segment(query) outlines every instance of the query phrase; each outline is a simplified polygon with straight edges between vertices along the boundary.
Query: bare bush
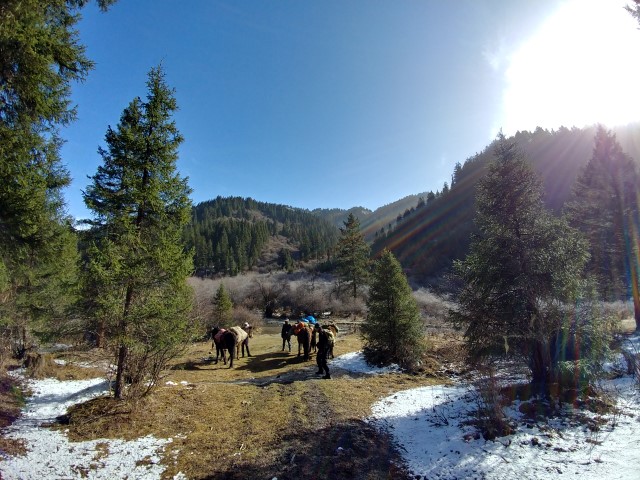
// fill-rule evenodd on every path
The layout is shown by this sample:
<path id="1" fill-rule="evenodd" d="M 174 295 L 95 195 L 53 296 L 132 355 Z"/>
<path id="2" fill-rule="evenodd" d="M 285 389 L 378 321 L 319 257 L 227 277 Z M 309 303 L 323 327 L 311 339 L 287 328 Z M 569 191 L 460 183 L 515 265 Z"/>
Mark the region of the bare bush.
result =
<path id="1" fill-rule="evenodd" d="M 425 288 L 420 288 L 412 293 L 420 310 L 422 317 L 428 326 L 436 326 L 441 327 L 446 325 L 449 311 L 455 308 L 455 303 L 444 296 L 436 294 Z"/>
<path id="2" fill-rule="evenodd" d="M 132 401 L 136 401 L 146 396 L 154 390 L 159 384 L 162 374 L 166 367 L 170 359 L 175 358 L 179 353 L 183 351 L 184 345 L 170 345 L 164 348 L 150 349 L 143 345 L 139 344 L 130 347 L 127 363 L 127 383 L 125 397 Z"/>
<path id="3" fill-rule="evenodd" d="M 336 310 L 340 316 L 346 317 L 350 316 L 355 320 L 365 318 L 366 316 L 367 309 L 365 300 L 359 297 L 355 299 L 352 297 L 347 297 L 340 299 L 336 299 L 335 303 L 336 307 L 335 311 Z"/>
<path id="4" fill-rule="evenodd" d="M 308 313 L 318 313 L 326 310 L 327 298 L 328 298 L 326 290 L 314 286 L 308 283 L 299 283 L 296 288 L 292 292 L 290 299 L 295 310 Z"/>
<path id="5" fill-rule="evenodd" d="M 235 307 L 243 307 L 258 317 L 276 314 L 295 315 L 303 312 L 320 315 L 330 311 L 332 317 L 350 318 L 361 321 L 366 315 L 366 303 L 362 298 L 342 297 L 336 296 L 334 291 L 335 281 L 330 275 L 310 274 L 303 272 L 297 272 L 290 274 L 283 272 L 260 274 L 254 272 L 233 277 L 214 279 L 189 278 L 189 283 L 195 291 L 195 299 L 193 316 L 204 335 L 213 313 L 212 301 L 222 281 Z"/>
<path id="6" fill-rule="evenodd" d="M 624 320 L 629 318 L 633 318 L 634 314 L 634 310 L 633 301 L 629 300 L 625 301 L 619 300 L 620 301 L 608 302 L 603 302 L 603 312 L 605 316 L 612 318 L 619 321 Z"/>
<path id="7" fill-rule="evenodd" d="M 298 272 L 293 274 L 280 273 L 260 274 L 254 273 L 220 279 L 208 279 L 192 278 L 188 281 L 195 291 L 196 303 L 195 307 L 199 312 L 198 316 L 204 318 L 210 316 L 212 309 L 211 300 L 214 296 L 222 281 L 235 306 L 243 306 L 249 309 L 260 309 L 264 311 L 279 309 L 314 312 L 335 311 L 355 305 L 358 315 L 362 313 L 361 305 L 365 304 L 361 302 L 355 303 L 336 299 L 331 295 L 334 284 L 331 277 Z"/>
<path id="8" fill-rule="evenodd" d="M 54 372 L 57 368 L 52 356 L 48 354 L 42 354 L 35 352 L 28 352 L 25 356 L 23 362 L 23 367 L 25 368 L 27 376 L 31 378 L 41 379 L 46 377 L 53 376 L 52 372 Z"/>
<path id="9" fill-rule="evenodd" d="M 260 328 L 264 325 L 263 318 L 260 313 L 255 310 L 248 309 L 244 306 L 238 306 L 233 308 L 233 325 L 242 325 L 245 323 L 249 323 L 252 327 L 256 328 Z"/>
<path id="10" fill-rule="evenodd" d="M 508 418 L 503 409 L 501 391 L 501 386 L 495 370 L 494 366 L 490 365 L 481 369 L 481 377 L 476 383 L 476 406 L 474 422 L 476 427 L 480 432 L 485 440 L 492 440 L 499 437 L 511 434 L 514 428 L 509 423 Z"/>
<path id="11" fill-rule="evenodd" d="M 4 371 L 6 366 L 8 362 L 12 356 L 12 343 L 10 337 L 6 334 L 8 329 L 1 329 L 0 344 L 0 371 Z"/>

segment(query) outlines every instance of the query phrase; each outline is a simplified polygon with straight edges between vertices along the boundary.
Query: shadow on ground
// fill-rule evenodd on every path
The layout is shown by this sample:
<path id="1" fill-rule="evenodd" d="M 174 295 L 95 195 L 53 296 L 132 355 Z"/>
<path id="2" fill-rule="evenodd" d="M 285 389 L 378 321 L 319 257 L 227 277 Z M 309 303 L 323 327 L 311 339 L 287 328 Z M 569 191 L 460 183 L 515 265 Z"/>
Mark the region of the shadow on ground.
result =
<path id="1" fill-rule="evenodd" d="M 412 478 L 405 469 L 400 456 L 389 435 L 376 429 L 363 421 L 354 420 L 343 424 L 331 425 L 316 431 L 307 430 L 291 434 L 280 444 L 281 452 L 275 456 L 276 462 L 270 465 L 259 465 L 238 462 L 232 470 L 216 472 L 209 476 L 201 477 L 201 480 L 247 480 L 264 479 L 293 480 L 300 479 L 319 480 L 340 479 L 363 480 L 380 480 L 384 479 L 407 480 Z"/>

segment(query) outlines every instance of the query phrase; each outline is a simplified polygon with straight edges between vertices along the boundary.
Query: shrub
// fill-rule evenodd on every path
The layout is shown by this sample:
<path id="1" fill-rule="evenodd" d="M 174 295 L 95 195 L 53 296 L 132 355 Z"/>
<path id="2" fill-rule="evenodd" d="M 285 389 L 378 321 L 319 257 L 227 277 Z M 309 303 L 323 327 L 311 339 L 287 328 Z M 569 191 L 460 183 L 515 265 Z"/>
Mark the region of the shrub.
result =
<path id="1" fill-rule="evenodd" d="M 374 266 L 370 291 L 367 320 L 362 326 L 362 333 L 365 355 L 370 362 L 378 364 L 383 363 L 397 363 L 404 368 L 413 368 L 420 364 L 425 349 L 424 334 L 424 327 L 410 287 L 400 264 L 390 251 L 385 250 Z"/>
<path id="2" fill-rule="evenodd" d="M 263 318 L 256 310 L 252 310 L 247 308 L 243 306 L 238 306 L 233 308 L 232 321 L 233 325 L 241 325 L 245 323 L 248 323 L 255 328 L 259 328 L 263 326 Z"/>

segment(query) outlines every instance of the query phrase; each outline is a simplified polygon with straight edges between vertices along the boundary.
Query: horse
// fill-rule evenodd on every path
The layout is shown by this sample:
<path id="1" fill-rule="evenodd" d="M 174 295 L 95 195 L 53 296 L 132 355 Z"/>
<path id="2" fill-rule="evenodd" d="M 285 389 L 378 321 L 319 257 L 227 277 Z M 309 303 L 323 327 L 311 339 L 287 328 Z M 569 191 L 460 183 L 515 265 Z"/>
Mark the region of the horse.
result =
<path id="1" fill-rule="evenodd" d="M 328 355 L 331 359 L 335 358 L 334 355 L 334 351 L 333 351 L 335 340 L 337 337 L 339 330 L 336 324 L 330 324 L 322 328 L 326 330 L 331 333 L 330 337 L 329 346 L 329 350 Z"/>
<path id="2" fill-rule="evenodd" d="M 229 351 L 229 357 L 230 363 L 229 368 L 233 367 L 233 361 L 236 351 L 237 337 L 235 332 L 231 331 L 231 329 L 227 330 L 216 327 L 212 330 L 213 344 L 216 349 L 216 357 L 215 362 L 217 365 L 219 356 L 221 356 L 225 366 L 227 364 L 227 360 L 225 351 Z"/>
<path id="3" fill-rule="evenodd" d="M 249 344 L 248 340 L 253 337 L 253 327 L 246 322 L 242 327 L 238 326 L 230 327 L 229 330 L 233 332 L 236 336 L 236 357 L 239 358 L 240 356 L 240 352 L 242 349 L 242 357 L 244 357 L 244 351 L 246 346 L 247 356 L 251 356 L 249 348 Z"/>
<path id="4" fill-rule="evenodd" d="M 253 337 L 253 328 L 246 323 L 243 327 L 235 326 L 226 330 L 215 327 L 212 331 L 212 335 L 214 340 L 214 344 L 216 348 L 216 364 L 218 361 L 218 356 L 220 352 L 225 365 L 227 365 L 225 351 L 229 351 L 229 368 L 233 368 L 233 360 L 240 357 L 240 349 L 242 345 L 242 357 L 244 357 L 245 346 L 247 351 L 247 356 L 251 356 L 248 343 L 248 339 Z"/>
<path id="5" fill-rule="evenodd" d="M 297 337 L 298 341 L 298 358 L 301 354 L 301 347 L 304 353 L 303 360 L 310 360 L 311 339 L 313 335 L 312 328 L 304 322 L 299 322 L 293 325 L 293 334 Z"/>

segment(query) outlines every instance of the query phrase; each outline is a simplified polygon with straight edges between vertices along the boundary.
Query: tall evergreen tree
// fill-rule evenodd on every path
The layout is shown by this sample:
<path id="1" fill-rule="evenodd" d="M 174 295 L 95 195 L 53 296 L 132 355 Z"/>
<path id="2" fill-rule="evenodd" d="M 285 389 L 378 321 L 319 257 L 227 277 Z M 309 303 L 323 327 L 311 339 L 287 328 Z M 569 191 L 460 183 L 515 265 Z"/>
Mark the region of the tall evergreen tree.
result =
<path id="1" fill-rule="evenodd" d="M 370 252 L 370 248 L 366 242 L 363 235 L 360 230 L 360 223 L 357 217 L 351 212 L 340 231 L 341 236 L 338 240 L 335 259 L 337 264 L 337 274 L 341 284 L 346 286 L 355 300 L 360 289 L 367 284 L 369 276 Z"/>
<path id="2" fill-rule="evenodd" d="M 509 353 L 526 357 L 531 370 L 533 383 L 543 388 L 551 382 L 555 373 L 553 341 L 562 327 L 562 302 L 572 300 L 578 292 L 582 270 L 588 257 L 586 243 L 564 220 L 555 218 L 544 209 L 541 182 L 517 150 L 515 144 L 508 142 L 501 133 L 496 146 L 495 159 L 478 188 L 476 221 L 479 233 L 473 240 L 469 253 L 463 261 L 456 262 L 455 267 L 464 285 L 459 296 L 459 310 L 452 313 L 454 319 L 466 328 L 465 335 L 467 350 L 472 358 Z"/>
<path id="3" fill-rule="evenodd" d="M 638 192 L 640 188 L 640 177 L 637 164 L 623 152 L 614 134 L 599 126 L 596 133 L 592 157 L 579 175 L 573 189 L 573 197 L 566 207 L 572 225 L 582 231 L 590 242 L 591 259 L 588 265 L 588 271 L 596 280 L 600 294 L 606 300 L 626 298 L 631 294 L 634 300 L 636 328 L 640 330 L 640 294 L 638 290 L 639 273 L 638 268 L 639 255 L 638 246 L 639 217 Z"/>
<path id="4" fill-rule="evenodd" d="M 109 316 L 117 347 L 117 368 L 115 396 L 121 399 L 125 394 L 125 378 L 132 379 L 128 395 L 142 395 L 148 390 L 145 385 L 153 386 L 161 369 L 189 337 L 188 315 L 191 307 L 191 292 L 185 280 L 192 270 L 192 255 L 184 251 L 181 235 L 190 215 L 191 206 L 187 181 L 175 172 L 179 144 L 183 141 L 171 116 L 178 107 L 173 92 L 166 84 L 163 71 L 160 67 L 151 70 L 148 76 L 146 101 L 135 98 L 124 111 L 116 130 L 109 128 L 106 135 L 107 149 L 99 149 L 103 161 L 84 196 L 85 202 L 94 215 L 92 225 L 103 233 L 96 246 L 102 255 L 91 257 L 97 272 L 109 271 L 109 275 L 101 275 L 100 280 L 105 295 L 116 309 Z"/>
<path id="5" fill-rule="evenodd" d="M 213 325 L 220 327 L 228 327 L 232 326 L 233 304 L 229 295 L 222 282 L 221 282 L 219 287 L 213 300 L 213 304 L 214 308 L 213 313 Z"/>
<path id="6" fill-rule="evenodd" d="M 419 362 L 425 350 L 424 333 L 424 326 L 410 286 L 400 264 L 390 251 L 384 250 L 381 256 L 374 264 L 368 302 L 368 314 L 366 322 L 361 327 L 365 355 L 373 363 L 397 363 L 406 368 L 411 368 Z"/>
<path id="7" fill-rule="evenodd" d="M 84 47 L 79 43 L 75 26 L 79 18 L 77 11 L 87 2 L 80 0 L 5 0 L 0 5 L 0 268 L 6 273 L 7 280 L 0 301 L 0 327 L 10 327 L 1 336 L 19 334 L 14 343 L 21 352 L 30 341 L 30 333 L 35 330 L 45 332 L 58 327 L 65 309 L 74 299 L 74 292 L 68 288 L 75 283 L 76 239 L 70 226 L 70 220 L 65 218 L 62 190 L 71 180 L 59 157 L 61 142 L 58 127 L 68 125 L 75 117 L 75 110 L 69 101 L 71 84 L 85 78 L 92 65 L 85 55 Z M 99 4 L 104 10 L 113 1 L 103 0 Z"/>

